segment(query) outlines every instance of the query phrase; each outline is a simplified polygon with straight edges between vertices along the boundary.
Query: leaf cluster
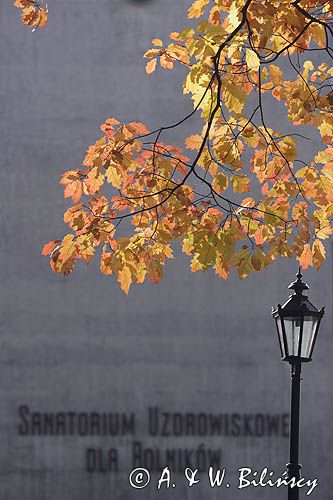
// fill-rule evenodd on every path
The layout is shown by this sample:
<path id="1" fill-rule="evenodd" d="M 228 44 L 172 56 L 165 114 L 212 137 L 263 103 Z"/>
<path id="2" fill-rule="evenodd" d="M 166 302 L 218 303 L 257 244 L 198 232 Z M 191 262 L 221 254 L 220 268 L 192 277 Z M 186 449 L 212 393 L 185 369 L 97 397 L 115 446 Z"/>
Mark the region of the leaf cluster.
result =
<path id="1" fill-rule="evenodd" d="M 142 283 L 146 278 L 157 284 L 163 274 L 163 266 L 173 255 L 173 242 L 180 240 L 183 252 L 191 257 L 191 271 L 214 269 L 217 275 L 226 279 L 234 268 L 242 279 L 269 266 L 277 258 L 295 256 L 304 268 L 314 265 L 318 270 L 325 259 L 325 243 L 332 235 L 333 195 L 333 125 L 332 50 L 331 46 L 333 3 L 322 0 L 213 0 L 196 0 L 189 9 L 188 19 L 200 19 L 180 32 L 172 32 L 168 44 L 157 38 L 152 41 L 152 48 L 145 53 L 147 74 L 153 73 L 159 67 L 171 71 L 179 63 L 187 69 L 182 91 L 193 100 L 193 112 L 176 123 L 150 132 L 142 123 L 121 124 L 115 119 L 108 119 L 101 127 L 103 135 L 88 151 L 82 166 L 63 175 L 64 195 L 74 203 L 65 213 L 64 220 L 71 230 L 63 239 L 49 242 L 42 252 L 49 255 L 52 269 L 63 274 L 71 273 L 77 260 L 89 263 L 100 247 L 100 267 L 103 274 L 114 274 L 127 294 L 131 283 Z M 197 113 L 201 120 L 199 133 L 184 138 L 183 150 L 166 143 L 164 137 L 169 129 L 177 127 Z M 314 157 L 303 157 L 303 143 L 309 140 L 305 132 L 308 128 L 318 135 Z M 277 129 L 275 119 L 267 109 L 273 103 L 285 116 L 285 129 Z"/>
<path id="2" fill-rule="evenodd" d="M 48 8 L 45 0 L 15 0 L 14 6 L 21 9 L 21 17 L 22 23 L 30 27 L 34 31 L 38 28 L 45 28 L 48 18 Z"/>

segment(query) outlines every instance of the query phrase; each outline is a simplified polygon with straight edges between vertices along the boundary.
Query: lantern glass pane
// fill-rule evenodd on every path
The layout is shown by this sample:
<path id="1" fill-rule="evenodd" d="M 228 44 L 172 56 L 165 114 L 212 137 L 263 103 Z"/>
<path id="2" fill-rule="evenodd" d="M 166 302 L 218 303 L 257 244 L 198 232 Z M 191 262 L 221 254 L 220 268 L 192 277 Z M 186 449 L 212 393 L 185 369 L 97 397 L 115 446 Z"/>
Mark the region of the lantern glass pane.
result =
<path id="1" fill-rule="evenodd" d="M 309 359 L 311 354 L 312 346 L 315 339 L 315 335 L 319 318 L 311 316 L 305 316 L 304 319 L 303 332 L 303 336 L 301 352 L 301 357 Z"/>
<path id="2" fill-rule="evenodd" d="M 282 358 L 284 358 L 286 355 L 284 342 L 283 333 L 283 328 L 280 315 L 275 318 L 277 330 L 278 331 L 279 341 Z"/>
<path id="3" fill-rule="evenodd" d="M 300 336 L 301 324 L 302 321 L 300 317 L 285 317 L 284 322 L 286 334 L 286 338 L 288 347 L 288 356 L 298 356 Z"/>

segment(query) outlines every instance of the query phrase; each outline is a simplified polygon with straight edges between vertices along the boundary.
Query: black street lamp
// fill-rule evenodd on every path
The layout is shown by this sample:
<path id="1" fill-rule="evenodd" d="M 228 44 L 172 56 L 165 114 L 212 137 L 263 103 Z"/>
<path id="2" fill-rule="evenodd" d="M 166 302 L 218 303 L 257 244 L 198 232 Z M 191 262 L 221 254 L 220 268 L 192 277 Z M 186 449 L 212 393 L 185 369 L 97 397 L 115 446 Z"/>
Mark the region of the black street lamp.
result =
<path id="1" fill-rule="evenodd" d="M 289 285 L 289 289 L 295 290 L 282 307 L 279 303 L 277 310 L 273 308 L 272 315 L 276 323 L 282 359 L 290 363 L 291 367 L 291 409 L 290 432 L 290 462 L 287 466 L 288 476 L 288 480 L 295 478 L 296 482 L 300 479 L 299 450 L 300 397 L 301 363 L 311 361 L 316 340 L 321 320 L 324 314 L 324 306 L 320 311 L 311 303 L 306 295 L 303 295 L 303 291 L 308 290 L 308 286 L 302 279 L 301 269 L 299 269 L 296 280 Z M 288 500 L 299 500 L 299 488 L 289 485 L 288 490 Z"/>

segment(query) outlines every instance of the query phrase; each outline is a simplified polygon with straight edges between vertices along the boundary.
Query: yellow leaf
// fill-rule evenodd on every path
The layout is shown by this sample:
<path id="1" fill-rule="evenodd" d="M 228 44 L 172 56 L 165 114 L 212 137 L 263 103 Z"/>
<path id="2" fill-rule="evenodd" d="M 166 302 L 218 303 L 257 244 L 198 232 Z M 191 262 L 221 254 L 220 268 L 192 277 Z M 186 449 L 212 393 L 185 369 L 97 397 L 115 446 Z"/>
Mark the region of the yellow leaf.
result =
<path id="1" fill-rule="evenodd" d="M 276 85 L 280 84 L 282 82 L 283 72 L 280 67 L 279 67 L 275 65 L 270 65 L 269 69 L 270 73 L 271 81 Z"/>
<path id="2" fill-rule="evenodd" d="M 322 137 L 323 137 L 323 142 L 327 137 L 331 142 L 331 138 L 333 134 L 333 116 L 326 114 L 324 114 L 322 118 L 321 122 L 318 128 Z"/>
<path id="3" fill-rule="evenodd" d="M 258 70 L 260 66 L 260 60 L 257 54 L 251 49 L 247 49 L 246 52 L 246 62 L 248 66 L 251 70 L 258 71 Z"/>
<path id="4" fill-rule="evenodd" d="M 324 48 L 326 45 L 326 36 L 325 27 L 319 24 L 315 23 L 313 23 L 310 28 L 310 31 L 312 36 L 318 45 L 319 47 Z"/>
<path id="5" fill-rule="evenodd" d="M 106 173 L 105 171 L 107 181 L 112 184 L 115 188 L 120 189 L 122 184 L 122 177 L 118 170 L 118 169 L 111 165 L 107 168 Z"/>
<path id="6" fill-rule="evenodd" d="M 328 162 L 333 162 L 333 147 L 331 146 L 330 146 L 325 149 L 327 150 L 319 151 L 318 153 L 314 159 L 317 163 L 325 164 Z"/>
<path id="7" fill-rule="evenodd" d="M 228 7 L 228 14 L 229 12 L 228 19 L 229 23 L 231 27 L 235 27 L 239 25 L 240 19 L 240 9 L 237 7 L 235 2 L 234 1 L 229 9 Z"/>
<path id="8" fill-rule="evenodd" d="M 184 64 L 189 65 L 190 61 L 189 54 L 186 48 L 175 44 L 170 44 L 167 50 L 168 55 Z"/>
<path id="9" fill-rule="evenodd" d="M 224 81 L 223 90 L 223 100 L 225 104 L 229 111 L 232 111 L 236 113 L 241 113 L 247 100 L 244 92 L 241 86 L 237 85 L 230 81 Z"/>
<path id="10" fill-rule="evenodd" d="M 296 147 L 296 142 L 294 138 L 290 137 L 286 137 L 280 142 L 279 146 L 284 156 L 288 161 L 292 161 L 297 157 L 298 153 Z"/>
<path id="11" fill-rule="evenodd" d="M 63 240 L 60 247 L 59 252 L 60 259 L 64 262 L 67 260 L 71 259 L 76 253 L 76 247 L 74 241 L 74 235 L 72 234 L 67 234 L 63 239 Z"/>
<path id="12" fill-rule="evenodd" d="M 119 271 L 118 276 L 118 281 L 120 284 L 122 290 L 128 295 L 128 292 L 132 282 L 132 277 L 130 269 L 126 266 L 125 266 Z"/>
<path id="13" fill-rule="evenodd" d="M 250 179 L 245 175 L 232 175 L 231 180 L 234 192 L 243 193 L 251 191 L 250 190 Z"/>
<path id="14" fill-rule="evenodd" d="M 188 11 L 188 16 L 190 19 L 193 18 L 198 18 L 202 16 L 204 12 L 206 7 L 210 1 L 211 0 L 196 0 L 191 6 Z"/>
<path id="15" fill-rule="evenodd" d="M 94 246 L 93 245 L 93 238 L 92 234 L 88 235 L 85 234 L 78 237 L 76 241 L 77 247 L 77 254 L 78 258 L 81 258 L 87 265 L 91 261 L 94 256 L 95 250 Z"/>
<path id="16" fill-rule="evenodd" d="M 212 185 L 213 189 L 218 193 L 220 193 L 226 190 L 228 186 L 228 177 L 224 174 L 220 172 L 220 173 L 217 174 L 213 180 Z"/>
<path id="17" fill-rule="evenodd" d="M 156 38 L 152 40 L 152 43 L 154 46 L 161 47 L 163 46 L 163 43 L 161 39 Z"/>
<path id="18" fill-rule="evenodd" d="M 87 187 L 89 194 L 96 194 L 100 189 L 104 182 L 104 176 L 98 167 L 93 167 L 88 173 L 85 180 L 85 186 Z M 77 201 L 74 202 L 77 203 Z"/>

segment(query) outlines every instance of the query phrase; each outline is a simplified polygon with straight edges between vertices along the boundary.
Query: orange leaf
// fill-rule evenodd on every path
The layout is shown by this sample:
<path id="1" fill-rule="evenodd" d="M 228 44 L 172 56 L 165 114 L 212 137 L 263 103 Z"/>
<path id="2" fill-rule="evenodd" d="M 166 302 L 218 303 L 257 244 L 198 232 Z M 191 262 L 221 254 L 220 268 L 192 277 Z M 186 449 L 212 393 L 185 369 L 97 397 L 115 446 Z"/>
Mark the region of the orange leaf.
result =
<path id="1" fill-rule="evenodd" d="M 163 54 L 160 58 L 160 64 L 163 69 L 167 69 L 172 70 L 174 65 L 173 62 L 173 60 L 165 54 Z"/>
<path id="2" fill-rule="evenodd" d="M 320 240 L 316 239 L 313 244 L 312 253 L 313 251 L 314 263 L 318 271 L 321 266 L 324 261 L 325 261 L 326 253 L 325 248 L 323 244 Z"/>
<path id="3" fill-rule="evenodd" d="M 75 180 L 66 185 L 66 186 L 64 190 L 64 198 L 66 198 L 71 197 L 74 204 L 78 203 L 82 196 L 83 191 L 82 187 L 82 183 L 81 180 Z"/>
<path id="4" fill-rule="evenodd" d="M 187 149 L 194 150 L 199 150 L 202 144 L 203 140 L 203 138 L 199 135 L 191 135 L 185 139 L 185 142 Z"/>
<path id="5" fill-rule="evenodd" d="M 157 62 L 157 60 L 156 58 L 151 60 L 146 64 L 146 73 L 149 74 L 153 73 L 155 71 Z"/>
<path id="6" fill-rule="evenodd" d="M 304 247 L 303 251 L 301 255 L 298 259 L 303 269 L 306 269 L 313 264 L 313 255 L 309 244 L 305 244 Z"/>
<path id="7" fill-rule="evenodd" d="M 155 57 L 161 53 L 161 50 L 159 49 L 151 49 L 147 51 L 144 55 L 144 57 L 150 59 L 154 57 Z"/>
<path id="8" fill-rule="evenodd" d="M 61 240 L 54 240 L 44 245 L 42 252 L 42 255 L 46 256 L 47 255 L 51 254 L 58 244 L 59 242 L 60 244 Z"/>
<path id="9" fill-rule="evenodd" d="M 141 122 L 131 122 L 126 124 L 126 127 L 136 134 L 137 135 L 144 135 L 149 134 L 149 131 L 145 125 Z"/>
<path id="10" fill-rule="evenodd" d="M 261 226 L 254 234 L 254 238 L 257 245 L 262 245 L 265 241 L 265 239 L 263 233 L 263 229 Z"/>

